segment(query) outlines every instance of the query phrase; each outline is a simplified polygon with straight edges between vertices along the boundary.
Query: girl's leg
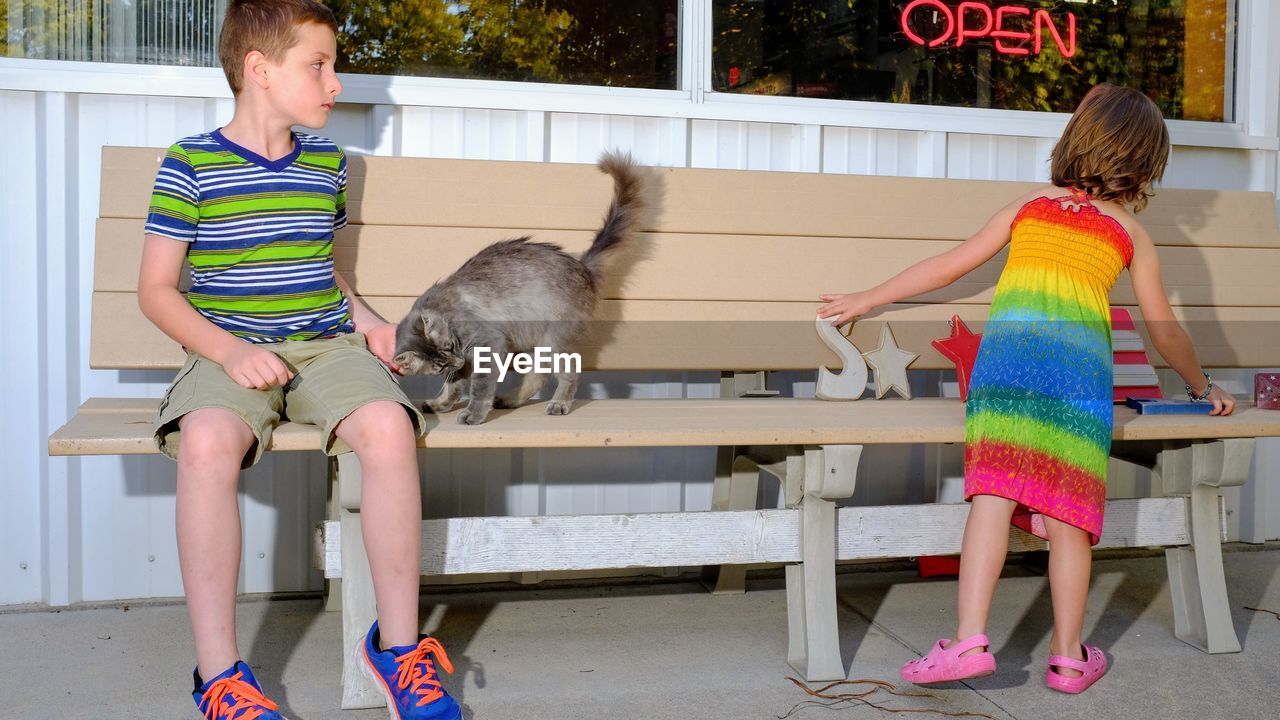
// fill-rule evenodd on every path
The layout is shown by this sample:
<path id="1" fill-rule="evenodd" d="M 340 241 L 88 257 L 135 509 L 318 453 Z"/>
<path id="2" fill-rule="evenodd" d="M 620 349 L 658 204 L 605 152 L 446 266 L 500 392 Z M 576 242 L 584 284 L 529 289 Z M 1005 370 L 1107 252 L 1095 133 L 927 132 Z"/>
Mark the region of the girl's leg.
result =
<path id="1" fill-rule="evenodd" d="M 1054 619 L 1054 631 L 1051 640 L 1051 654 L 1084 660 L 1081 635 L 1091 571 L 1091 547 L 1088 532 L 1046 516 L 1044 520 L 1050 544 L 1049 576 Z M 1055 668 L 1062 676 L 1077 677 L 1082 674 L 1075 669 Z"/>
<path id="2" fill-rule="evenodd" d="M 989 495 L 978 495 L 973 497 L 963 537 L 958 597 L 958 625 L 955 640 L 960 640 L 985 632 L 993 593 L 1007 555 L 1010 520 L 1017 504 L 1013 500 Z M 976 647 L 962 654 L 967 655 L 985 651 L 985 647 Z"/>
<path id="3" fill-rule="evenodd" d="M 404 407 L 393 401 L 376 401 L 364 405 L 352 413 L 337 426 L 335 433 L 352 448 L 361 463 L 363 482 L 361 506 L 363 537 L 374 586 L 382 648 L 418 644 L 418 609 L 422 523 L 420 490 L 415 437 L 412 422 Z"/>
<path id="4" fill-rule="evenodd" d="M 178 453 L 176 531 L 181 572 L 196 648 L 197 664 L 202 679 L 213 678 L 239 660 L 235 630 L 235 601 L 241 549 L 241 530 L 237 496 L 237 488 L 242 460 L 254 441 L 253 433 L 240 417 L 223 408 L 203 408 L 188 413 L 179 420 L 180 438 Z"/>

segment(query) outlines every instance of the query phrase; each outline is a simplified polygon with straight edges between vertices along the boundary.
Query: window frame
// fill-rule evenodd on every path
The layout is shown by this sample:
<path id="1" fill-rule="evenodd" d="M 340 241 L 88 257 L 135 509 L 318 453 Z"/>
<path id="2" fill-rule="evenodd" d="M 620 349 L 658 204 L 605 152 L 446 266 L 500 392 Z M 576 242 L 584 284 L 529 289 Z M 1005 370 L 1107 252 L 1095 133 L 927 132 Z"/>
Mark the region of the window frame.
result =
<path id="1" fill-rule="evenodd" d="M 878 102 L 719 93 L 712 90 L 711 0 L 681 0 L 679 60 L 676 91 L 470 79 L 342 74 L 343 103 L 593 114 L 848 128 L 862 128 L 1040 138 L 1058 138 L 1069 116 L 1065 113 L 902 104 Z M 1265 0 L 1238 0 L 1233 122 L 1167 120 L 1174 145 L 1251 150 L 1280 150 L 1280 42 L 1269 41 L 1280 36 L 1280 9 Z M 50 91 L 75 93 L 214 98 L 232 97 L 219 68 L 0 58 L 0 90 Z"/>

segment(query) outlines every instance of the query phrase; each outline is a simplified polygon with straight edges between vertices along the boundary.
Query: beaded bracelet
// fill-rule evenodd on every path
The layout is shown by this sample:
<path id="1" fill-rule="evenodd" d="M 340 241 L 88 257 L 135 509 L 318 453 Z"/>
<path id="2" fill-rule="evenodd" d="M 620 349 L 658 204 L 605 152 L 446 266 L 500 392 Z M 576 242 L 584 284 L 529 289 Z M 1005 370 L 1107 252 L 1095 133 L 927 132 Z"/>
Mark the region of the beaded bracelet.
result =
<path id="1" fill-rule="evenodd" d="M 1196 395 L 1189 383 L 1185 385 L 1186 392 L 1191 401 L 1196 402 L 1207 400 L 1214 386 L 1210 374 L 1204 371 L 1204 376 L 1209 382 L 1204 392 L 1200 395 Z"/>

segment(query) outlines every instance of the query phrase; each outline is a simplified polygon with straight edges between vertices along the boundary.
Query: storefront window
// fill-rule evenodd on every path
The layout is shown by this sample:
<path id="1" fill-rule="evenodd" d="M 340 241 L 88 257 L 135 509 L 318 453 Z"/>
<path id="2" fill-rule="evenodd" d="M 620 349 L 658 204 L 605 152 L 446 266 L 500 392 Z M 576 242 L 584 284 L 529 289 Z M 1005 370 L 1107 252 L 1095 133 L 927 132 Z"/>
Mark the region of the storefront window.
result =
<path id="1" fill-rule="evenodd" d="M 932 105 L 1070 112 L 1093 84 L 1106 81 L 1138 88 L 1154 99 L 1168 118 L 1229 122 L 1235 0 L 987 0 L 972 3 L 947 0 L 713 0 L 713 88 L 720 92 L 814 97 Z"/>
<path id="2" fill-rule="evenodd" d="M 592 0 L 411 0 L 384 2 L 328 0 L 340 24 L 338 71 L 353 73 L 457 77 L 664 89 L 675 89 L 677 76 L 678 0 L 609 3 Z M 217 66 L 217 40 L 227 0 L 8 0 L 0 16 L 0 56 L 49 59 L 203 66 Z"/>

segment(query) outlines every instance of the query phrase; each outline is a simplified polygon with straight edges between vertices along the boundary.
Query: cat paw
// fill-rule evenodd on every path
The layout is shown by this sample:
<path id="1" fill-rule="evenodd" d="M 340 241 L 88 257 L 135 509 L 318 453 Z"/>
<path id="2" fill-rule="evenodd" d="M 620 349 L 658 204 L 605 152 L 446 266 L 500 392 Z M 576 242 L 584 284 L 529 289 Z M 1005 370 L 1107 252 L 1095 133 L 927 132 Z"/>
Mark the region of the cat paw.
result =
<path id="1" fill-rule="evenodd" d="M 569 413 L 571 406 L 571 402 L 564 402 L 552 401 L 547 403 L 546 408 L 546 414 L 551 415 L 566 415 Z"/>
<path id="2" fill-rule="evenodd" d="M 464 409 L 457 415 L 457 421 L 459 424 L 472 425 L 477 425 L 483 423 L 487 417 L 487 413 L 474 412 L 469 409 Z"/>

